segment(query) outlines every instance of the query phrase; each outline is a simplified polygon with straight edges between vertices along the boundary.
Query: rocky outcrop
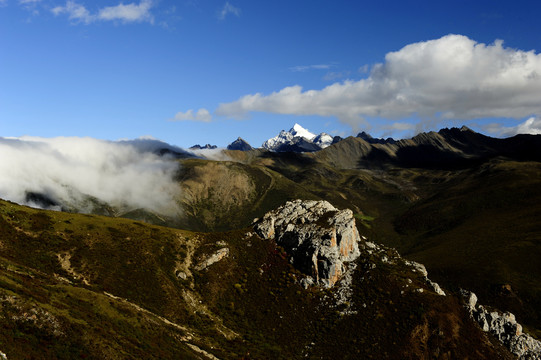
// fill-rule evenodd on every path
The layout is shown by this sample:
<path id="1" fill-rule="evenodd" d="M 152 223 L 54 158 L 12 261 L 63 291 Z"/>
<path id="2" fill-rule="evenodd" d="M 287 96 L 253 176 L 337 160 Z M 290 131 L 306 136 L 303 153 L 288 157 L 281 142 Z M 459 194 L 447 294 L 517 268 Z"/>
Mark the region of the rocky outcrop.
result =
<path id="1" fill-rule="evenodd" d="M 344 210 L 339 210 L 326 201 L 308 201 L 297 200 L 288 202 L 276 210 L 269 212 L 260 220 L 256 220 L 254 228 L 257 234 L 265 239 L 274 239 L 290 256 L 290 260 L 293 265 L 309 277 L 305 279 L 305 284 L 315 283 L 326 287 L 331 287 L 342 277 L 346 270 L 346 264 L 358 258 L 360 254 L 358 245 L 360 237 L 356 227 L 352 211 L 348 209 Z"/>
<path id="2" fill-rule="evenodd" d="M 207 258 L 201 261 L 196 265 L 194 269 L 197 271 L 201 271 L 218 262 L 229 255 L 229 248 L 221 248 Z M 181 276 L 180 273 L 178 276 L 182 277 Z"/>
<path id="3" fill-rule="evenodd" d="M 415 272 L 421 273 L 423 276 L 426 282 L 433 290 L 437 294 L 442 296 L 446 296 L 446 294 L 441 288 L 438 283 L 437 283 L 433 281 L 428 278 L 428 273 L 425 266 L 422 264 L 414 261 L 410 261 L 406 260 L 406 264 L 413 268 Z"/>
<path id="4" fill-rule="evenodd" d="M 522 326 L 516 320 L 514 315 L 508 312 L 502 313 L 498 311 L 490 311 L 483 306 L 477 304 L 477 296 L 472 292 L 465 290 L 460 290 L 464 299 L 466 308 L 472 317 L 479 325 L 483 331 L 491 333 L 496 338 L 506 347 L 521 360 L 541 360 L 541 343 L 522 331 Z"/>

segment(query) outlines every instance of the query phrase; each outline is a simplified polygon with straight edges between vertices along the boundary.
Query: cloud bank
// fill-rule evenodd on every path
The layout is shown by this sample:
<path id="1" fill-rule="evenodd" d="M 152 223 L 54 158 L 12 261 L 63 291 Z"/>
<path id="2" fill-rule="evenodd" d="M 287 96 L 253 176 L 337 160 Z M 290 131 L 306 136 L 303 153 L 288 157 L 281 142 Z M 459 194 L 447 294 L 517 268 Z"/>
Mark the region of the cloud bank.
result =
<path id="1" fill-rule="evenodd" d="M 432 122 L 447 119 L 463 120 L 494 117 L 519 119 L 541 113 L 541 55 L 534 52 L 506 48 L 500 40 L 488 45 L 480 43 L 460 35 L 448 35 L 438 39 L 410 44 L 395 52 L 388 53 L 385 57 L 385 62 L 373 66 L 367 78 L 356 81 L 337 82 L 320 90 L 305 90 L 297 84 L 267 95 L 259 93 L 246 95 L 233 102 L 220 104 L 216 111 L 217 115 L 243 119 L 250 112 L 264 112 L 282 114 L 332 116 L 355 127 L 366 124 L 366 118 L 400 119 L 413 116 Z"/>
<path id="2" fill-rule="evenodd" d="M 66 14 L 70 20 L 83 23 L 88 24 L 98 21 L 120 21 L 124 23 L 135 22 L 147 22 L 154 23 L 154 18 L 150 11 L 153 5 L 152 0 L 141 0 L 139 4 L 132 3 L 128 4 L 121 3 L 115 6 L 109 6 L 99 9 L 97 13 L 93 14 L 83 5 L 71 0 L 68 0 L 64 6 L 60 6 L 54 7 L 51 11 L 56 15 Z"/>
<path id="3" fill-rule="evenodd" d="M 145 139 L 113 142 L 87 138 L 66 137 L 50 138 L 23 137 L 21 138 L 0 138 L 0 197 L 22 204 L 38 207 L 43 207 L 31 194 L 39 194 L 64 207 L 78 209 L 84 212 L 92 212 L 92 203 L 88 198 L 94 198 L 113 206 L 127 211 L 139 208 L 143 208 L 163 214 L 172 215 L 180 212 L 175 200 L 179 195 L 179 186 L 172 180 L 178 168 L 178 163 L 170 159 L 156 155 L 155 151 L 163 147 L 171 147 L 158 141 Z"/>

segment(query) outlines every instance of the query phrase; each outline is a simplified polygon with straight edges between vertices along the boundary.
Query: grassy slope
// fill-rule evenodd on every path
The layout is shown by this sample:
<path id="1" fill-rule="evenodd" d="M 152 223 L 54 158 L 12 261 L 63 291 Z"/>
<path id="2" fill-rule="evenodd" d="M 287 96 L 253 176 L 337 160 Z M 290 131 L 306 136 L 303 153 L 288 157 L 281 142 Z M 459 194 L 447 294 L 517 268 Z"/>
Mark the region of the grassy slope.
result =
<path id="1" fill-rule="evenodd" d="M 171 325 L 158 316 L 164 316 L 175 323 L 187 324 L 194 316 L 188 313 L 189 307 L 177 301 L 186 285 L 176 280 L 174 271 L 177 261 L 182 262 L 186 254 L 190 233 L 158 227 L 123 219 L 40 211 L 1 201 L 0 206 L 0 220 L 1 264 L 0 268 L 2 323 L 5 330 L 0 337 L 0 347 L 12 358 L 41 358 L 45 359 L 86 357 L 95 358 L 170 358 L 177 354 L 191 358 L 196 355 L 183 340 L 190 336 L 190 331 Z M 208 337 L 207 330 L 198 329 L 200 333 L 192 336 L 194 342 L 203 337 Z M 70 260 L 63 267 L 58 255 Z"/>
<path id="2" fill-rule="evenodd" d="M 195 159 L 182 162 L 182 170 L 179 178 L 183 191 L 182 203 L 185 213 L 181 220 L 181 227 L 201 231 L 224 231 L 248 226 L 253 220 L 266 212 L 279 206 L 285 202 L 299 197 L 307 199 L 316 199 L 317 197 L 297 184 L 271 169 L 257 164 L 249 165 L 236 162 L 220 162 L 208 160 Z"/>
<path id="3" fill-rule="evenodd" d="M 438 353 L 445 358 L 457 358 L 478 352 L 479 358 L 507 358 L 504 351 L 492 344 L 469 320 L 455 297 L 439 297 L 430 291 L 419 276 L 403 265 L 391 266 L 372 255 L 364 254 L 354 275 L 352 299 L 357 315 L 340 316 L 341 307 L 333 307 L 330 292 L 314 289 L 304 290 L 296 280 L 300 275 L 289 263 L 284 252 L 273 243 L 246 234 L 246 230 L 201 234 L 153 226 L 130 220 L 42 211 L 0 201 L 0 323 L 4 330 L 0 334 L 0 349 L 11 358 L 61 359 L 76 358 L 207 358 L 192 349 L 193 344 L 223 359 L 252 358 L 429 358 Z M 231 250 L 228 257 L 206 270 L 195 272 L 194 265 L 225 245 Z M 178 269 L 188 273 L 186 281 L 176 277 Z M 411 290 L 419 287 L 426 288 L 422 295 Z M 368 263 L 376 263 L 375 269 L 369 270 Z M 406 289 L 407 279 L 413 279 Z"/>

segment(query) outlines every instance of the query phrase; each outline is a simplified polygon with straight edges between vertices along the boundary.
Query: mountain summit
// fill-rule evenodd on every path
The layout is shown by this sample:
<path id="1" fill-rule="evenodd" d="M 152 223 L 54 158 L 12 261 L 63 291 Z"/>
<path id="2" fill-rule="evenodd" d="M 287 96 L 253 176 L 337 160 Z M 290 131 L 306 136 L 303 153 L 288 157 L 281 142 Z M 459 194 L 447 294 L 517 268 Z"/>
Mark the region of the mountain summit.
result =
<path id="1" fill-rule="evenodd" d="M 243 139 L 240 137 L 238 137 L 237 140 L 236 140 L 227 146 L 227 150 L 233 150 L 248 151 L 253 149 L 251 145 Z"/>
<path id="2" fill-rule="evenodd" d="M 312 140 L 317 136 L 308 130 L 304 128 L 296 122 L 292 128 L 291 128 L 289 132 L 295 137 L 303 137 L 308 140 Z"/>
<path id="3" fill-rule="evenodd" d="M 297 123 L 288 131 L 282 130 L 277 136 L 267 140 L 262 145 L 262 147 L 270 151 L 279 152 L 289 151 L 294 152 L 311 152 L 320 150 L 331 145 L 333 138 L 329 135 L 325 133 L 322 133 L 317 136 Z"/>

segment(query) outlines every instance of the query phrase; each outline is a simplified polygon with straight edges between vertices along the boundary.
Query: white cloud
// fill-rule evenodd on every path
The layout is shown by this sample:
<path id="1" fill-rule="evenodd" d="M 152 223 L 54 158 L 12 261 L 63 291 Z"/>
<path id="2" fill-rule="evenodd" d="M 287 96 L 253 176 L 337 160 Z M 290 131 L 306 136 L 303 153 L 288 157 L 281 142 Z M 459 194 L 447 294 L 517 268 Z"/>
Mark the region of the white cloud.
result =
<path id="1" fill-rule="evenodd" d="M 81 206 L 88 195 L 110 204 L 129 210 L 136 208 L 144 208 L 166 214 L 176 214 L 179 210 L 175 200 L 179 195 L 179 189 L 173 178 L 178 168 L 178 162 L 153 154 L 158 146 L 171 147 L 166 144 L 151 140 L 139 140 L 115 142 L 105 141 L 89 138 L 64 137 L 49 138 L 23 137 L 21 138 L 0 138 L 0 197 L 22 204 L 33 205 L 27 193 L 37 193 L 42 194 L 65 206 Z M 91 211 L 91 203 L 87 202 L 87 211 Z"/>
<path id="2" fill-rule="evenodd" d="M 137 5 L 133 3 L 125 5 L 121 3 L 121 4 L 114 6 L 105 7 L 99 10 L 98 17 L 101 20 L 111 21 L 118 20 L 125 22 L 139 22 L 146 21 L 153 23 L 154 19 L 150 11 L 153 4 L 151 0 L 143 0 Z"/>
<path id="3" fill-rule="evenodd" d="M 73 21 L 80 22 L 87 24 L 91 23 L 95 20 L 95 16 L 92 16 L 88 10 L 84 6 L 73 1 L 67 1 L 65 6 L 59 6 L 55 7 L 51 10 L 55 16 L 56 15 L 67 14 L 69 19 Z"/>
<path id="4" fill-rule="evenodd" d="M 189 110 L 185 112 L 178 112 L 172 120 L 173 121 L 192 121 L 209 122 L 213 119 L 211 115 L 207 109 L 201 108 L 194 114 L 193 110 Z"/>
<path id="5" fill-rule="evenodd" d="M 25 5 L 26 4 L 33 4 L 41 2 L 43 0 L 19 0 L 19 4 Z"/>
<path id="6" fill-rule="evenodd" d="M 240 16 L 241 10 L 238 8 L 232 5 L 228 2 L 227 1 L 224 5 L 224 6 L 220 12 L 218 14 L 218 18 L 223 21 L 228 14 L 232 14 L 238 17 Z"/>
<path id="7" fill-rule="evenodd" d="M 541 119 L 536 117 L 531 117 L 516 126 L 510 127 L 504 126 L 495 122 L 484 127 L 484 130 L 488 132 L 496 135 L 505 137 L 509 136 L 513 136 L 519 134 L 527 134 L 536 135 L 541 134 Z"/>
<path id="8" fill-rule="evenodd" d="M 532 114 L 541 114 L 541 56 L 532 51 L 523 51 L 503 47 L 503 41 L 498 41 L 489 45 L 478 43 L 462 35 L 448 35 L 439 39 L 411 44 L 395 52 L 387 53 L 384 63 L 373 66 L 369 76 L 358 81 L 337 82 L 320 90 L 303 90 L 301 86 L 291 86 L 267 95 L 258 93 L 244 96 L 234 102 L 220 104 L 215 114 L 237 118 L 245 117 L 247 113 L 255 111 L 284 114 L 333 116 L 355 127 L 366 123 L 365 118 L 381 118 L 396 119 L 414 116 L 430 120 L 487 118 L 492 117 L 523 118 Z"/>
<path id="9" fill-rule="evenodd" d="M 59 6 L 55 7 L 51 10 L 55 15 L 66 14 L 70 20 L 87 24 L 97 21 L 120 21 L 125 23 L 132 22 L 142 22 L 146 21 L 152 23 L 155 21 L 150 11 L 153 5 L 152 0 L 143 0 L 138 4 L 133 3 L 127 4 L 120 3 L 119 5 L 105 7 L 98 10 L 97 14 L 93 14 L 83 5 L 71 0 L 68 0 L 64 6 Z"/>

